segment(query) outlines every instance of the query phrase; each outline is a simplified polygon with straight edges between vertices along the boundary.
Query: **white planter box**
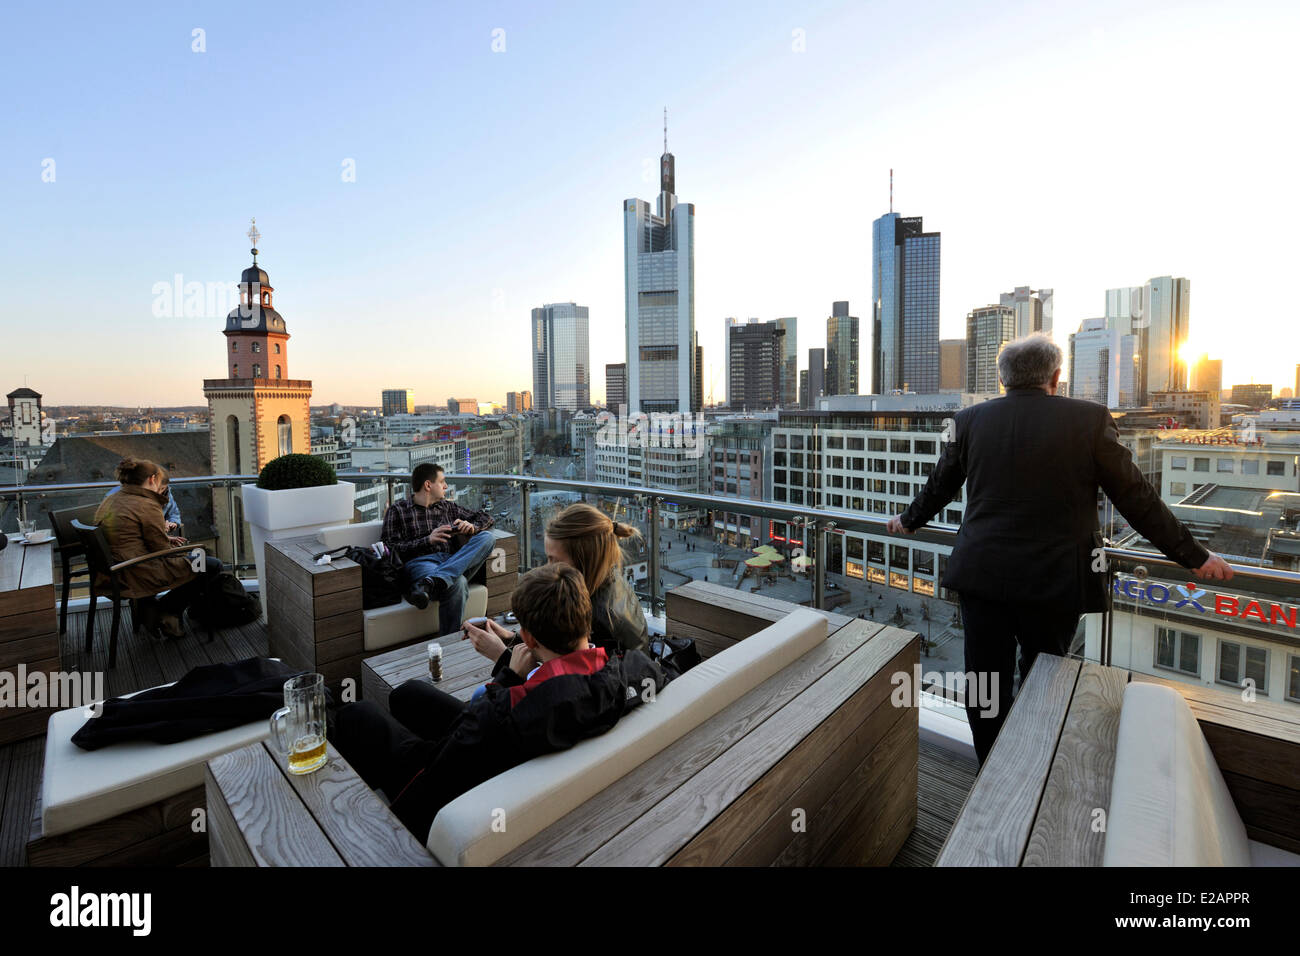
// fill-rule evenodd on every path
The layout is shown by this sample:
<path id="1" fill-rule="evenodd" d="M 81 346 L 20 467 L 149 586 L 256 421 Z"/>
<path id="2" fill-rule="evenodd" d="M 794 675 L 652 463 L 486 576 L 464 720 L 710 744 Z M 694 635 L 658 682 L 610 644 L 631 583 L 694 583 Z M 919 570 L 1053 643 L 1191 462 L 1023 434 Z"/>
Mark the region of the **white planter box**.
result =
<path id="1" fill-rule="evenodd" d="M 313 534 L 323 527 L 350 522 L 354 513 L 355 486 L 350 482 L 340 481 L 337 484 L 275 491 L 258 488 L 255 484 L 244 484 L 241 489 L 244 516 L 249 524 L 259 584 L 262 589 L 262 622 L 266 622 L 267 599 L 264 542 Z"/>

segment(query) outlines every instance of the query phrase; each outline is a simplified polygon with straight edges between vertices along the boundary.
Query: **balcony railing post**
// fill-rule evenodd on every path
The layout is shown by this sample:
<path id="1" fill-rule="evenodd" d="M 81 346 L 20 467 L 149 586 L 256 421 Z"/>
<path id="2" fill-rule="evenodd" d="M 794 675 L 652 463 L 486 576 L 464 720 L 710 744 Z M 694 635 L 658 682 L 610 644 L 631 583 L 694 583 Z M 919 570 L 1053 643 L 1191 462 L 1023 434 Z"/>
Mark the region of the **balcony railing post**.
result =
<path id="1" fill-rule="evenodd" d="M 652 496 L 650 500 L 650 526 L 649 587 L 650 609 L 652 616 L 657 615 L 659 602 L 660 590 L 659 583 L 660 557 L 659 510 L 662 498 L 658 496 Z"/>
<path id="2" fill-rule="evenodd" d="M 1113 627 L 1114 621 L 1113 590 L 1115 575 L 1113 567 L 1107 562 L 1105 571 L 1106 607 L 1102 614 L 1101 638 L 1099 651 L 1100 665 L 1110 667 L 1112 654 Z"/>
<path id="3" fill-rule="evenodd" d="M 520 486 L 521 496 L 521 530 L 520 555 L 521 571 L 531 570 L 532 515 L 530 503 L 532 484 L 528 482 L 521 482 Z"/>
<path id="4" fill-rule="evenodd" d="M 231 532 L 231 555 L 232 565 L 231 572 L 238 577 L 239 555 L 239 542 L 241 534 L 241 528 L 236 516 L 235 505 L 234 481 L 226 480 L 225 485 L 227 493 Z"/>
<path id="5" fill-rule="evenodd" d="M 393 494 L 394 480 L 392 475 L 386 476 L 387 496 L 387 507 L 391 507 L 393 504 Z"/>
<path id="6" fill-rule="evenodd" d="M 819 609 L 824 609 L 825 579 L 826 532 L 825 523 L 815 519 L 810 524 L 814 569 L 814 590 L 812 607 Z"/>

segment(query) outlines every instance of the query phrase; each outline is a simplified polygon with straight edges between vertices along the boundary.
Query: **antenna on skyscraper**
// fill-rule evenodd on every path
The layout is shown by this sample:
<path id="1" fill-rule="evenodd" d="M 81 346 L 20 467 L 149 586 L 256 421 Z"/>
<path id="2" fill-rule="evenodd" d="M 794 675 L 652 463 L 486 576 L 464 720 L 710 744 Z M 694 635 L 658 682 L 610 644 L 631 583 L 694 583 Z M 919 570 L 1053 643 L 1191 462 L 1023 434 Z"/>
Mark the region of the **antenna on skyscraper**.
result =
<path id="1" fill-rule="evenodd" d="M 892 215 L 893 197 L 893 171 L 891 167 L 890 172 L 890 191 L 889 195 L 890 197 L 889 201 L 890 205 L 889 211 Z"/>
<path id="2" fill-rule="evenodd" d="M 667 146 L 667 111 L 665 106 L 664 111 L 664 153 L 668 153 Z"/>

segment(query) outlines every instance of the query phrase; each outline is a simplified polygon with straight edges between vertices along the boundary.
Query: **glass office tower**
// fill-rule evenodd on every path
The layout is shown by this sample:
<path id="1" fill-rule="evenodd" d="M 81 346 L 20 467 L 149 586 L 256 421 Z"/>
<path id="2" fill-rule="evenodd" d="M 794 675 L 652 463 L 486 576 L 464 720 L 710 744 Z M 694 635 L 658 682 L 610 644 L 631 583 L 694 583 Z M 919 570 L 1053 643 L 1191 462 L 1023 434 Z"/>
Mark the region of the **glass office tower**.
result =
<path id="1" fill-rule="evenodd" d="M 849 316 L 848 301 L 835 301 L 833 305 L 832 314 L 827 320 L 827 335 L 825 385 L 825 395 L 854 395 L 859 393 L 859 321 L 857 317 Z"/>
<path id="2" fill-rule="evenodd" d="M 873 384 L 880 393 L 902 390 L 925 394 L 938 393 L 940 376 L 939 357 L 940 232 L 923 232 L 922 217 L 905 218 L 891 212 L 873 222 L 873 259 L 872 264 L 873 332 L 878 327 L 879 333 L 873 344 Z"/>
<path id="3" fill-rule="evenodd" d="M 549 304 L 532 310 L 532 331 L 534 383 L 533 393 L 538 408 L 578 410 L 590 406 L 589 308 L 570 303 Z"/>

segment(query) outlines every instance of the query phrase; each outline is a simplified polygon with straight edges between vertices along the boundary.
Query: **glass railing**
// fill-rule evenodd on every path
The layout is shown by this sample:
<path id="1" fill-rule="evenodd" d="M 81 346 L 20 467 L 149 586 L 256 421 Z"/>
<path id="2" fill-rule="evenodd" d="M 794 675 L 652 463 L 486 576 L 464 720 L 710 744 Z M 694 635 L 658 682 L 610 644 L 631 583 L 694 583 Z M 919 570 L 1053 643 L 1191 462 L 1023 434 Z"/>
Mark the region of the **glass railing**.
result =
<path id="1" fill-rule="evenodd" d="M 932 525 L 909 536 L 891 535 L 884 517 L 785 504 L 553 478 L 507 475 L 448 475 L 455 499 L 469 509 L 487 508 L 499 527 L 519 535 L 521 570 L 545 562 L 544 529 L 563 507 L 585 500 L 640 532 L 624 542 L 625 572 L 648 613 L 662 615 L 666 592 L 693 579 L 912 630 L 922 638 L 922 666 L 929 689 L 961 702 L 964 670 L 964 632 L 955 596 L 938 583 L 957 534 L 953 526 Z M 1106 573 L 1114 611 L 1083 616 L 1072 651 L 1081 658 L 1221 690 L 1300 707 L 1300 573 L 1234 564 L 1236 578 L 1228 584 L 1203 586 L 1181 568 L 1157 554 L 1108 547 Z M 256 575 L 238 488 L 252 477 L 233 475 L 171 479 L 188 540 L 206 546 L 245 579 Z M 13 534 L 23 519 L 49 529 L 51 511 L 98 504 L 115 482 L 0 487 L 0 530 Z M 355 486 L 353 520 L 378 520 L 391 502 L 410 494 L 407 473 L 356 471 L 338 475 Z"/>

